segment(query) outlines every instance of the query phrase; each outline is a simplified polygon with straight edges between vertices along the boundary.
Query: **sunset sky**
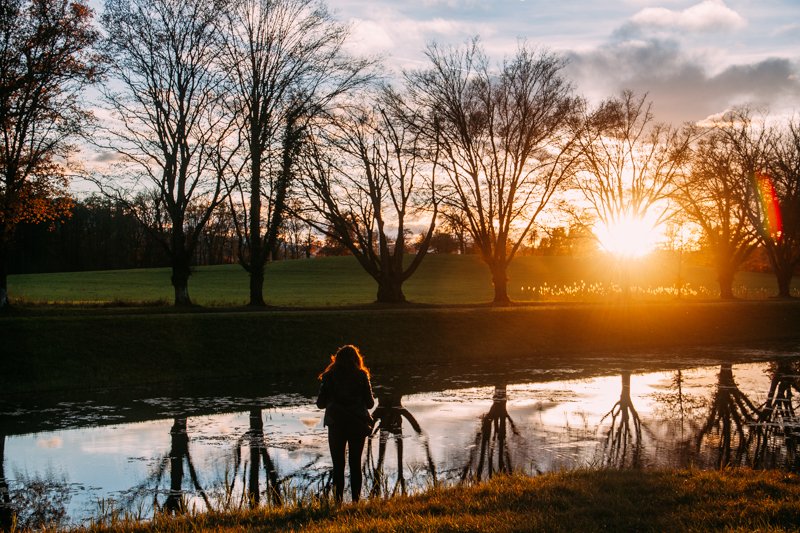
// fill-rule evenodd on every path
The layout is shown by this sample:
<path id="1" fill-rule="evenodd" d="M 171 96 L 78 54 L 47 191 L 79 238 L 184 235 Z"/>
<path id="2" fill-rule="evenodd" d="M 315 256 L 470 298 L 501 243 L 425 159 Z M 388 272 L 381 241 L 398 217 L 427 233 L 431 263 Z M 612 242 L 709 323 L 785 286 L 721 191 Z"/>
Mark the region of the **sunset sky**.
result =
<path id="1" fill-rule="evenodd" d="M 774 114 L 800 112 L 800 1 L 796 0 L 623 0 L 600 2 L 593 0 L 411 0 L 329 0 L 328 4 L 340 19 L 351 21 L 357 50 L 383 54 L 390 68 L 419 68 L 425 66 L 423 51 L 428 41 L 457 45 L 478 34 L 490 55 L 498 60 L 514 51 L 519 38 L 566 55 L 570 59 L 568 73 L 580 93 L 596 101 L 623 88 L 649 92 L 659 119 L 675 121 L 697 121 L 741 103 L 768 104 Z"/>

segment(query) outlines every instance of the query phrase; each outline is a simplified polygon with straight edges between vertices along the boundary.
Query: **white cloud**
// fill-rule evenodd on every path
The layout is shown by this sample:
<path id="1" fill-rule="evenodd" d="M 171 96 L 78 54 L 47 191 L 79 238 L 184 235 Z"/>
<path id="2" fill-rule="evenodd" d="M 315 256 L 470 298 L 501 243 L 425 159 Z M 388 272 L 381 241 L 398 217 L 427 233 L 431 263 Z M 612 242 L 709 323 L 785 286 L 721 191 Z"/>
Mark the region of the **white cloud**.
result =
<path id="1" fill-rule="evenodd" d="M 392 38 L 383 25 L 371 20 L 351 19 L 351 37 L 348 44 L 353 52 L 360 53 L 368 53 L 381 52 L 393 48 L 394 42 Z"/>
<path id="2" fill-rule="evenodd" d="M 651 7 L 643 9 L 630 18 L 630 24 L 641 29 L 649 29 L 675 31 L 706 32 L 731 31 L 742 29 L 747 25 L 747 21 L 735 11 L 725 5 L 724 0 L 705 0 L 700 3 L 680 11 L 673 10 L 661 7 Z"/>
<path id="3" fill-rule="evenodd" d="M 779 27 L 775 29 L 772 33 L 772 35 L 777 36 L 793 36 L 800 32 L 800 23 L 791 23 Z"/>
<path id="4" fill-rule="evenodd" d="M 795 61 L 776 57 L 730 65 L 717 73 L 707 63 L 685 51 L 677 41 L 652 39 L 638 41 L 612 42 L 592 52 L 571 54 L 567 72 L 577 83 L 579 90 L 595 101 L 605 98 L 623 89 L 631 89 L 639 93 L 648 93 L 659 119 L 673 122 L 696 121 L 734 105 L 746 103 L 758 106 L 768 106 L 775 112 L 798 105 L 797 96 L 800 92 L 800 65 Z"/>

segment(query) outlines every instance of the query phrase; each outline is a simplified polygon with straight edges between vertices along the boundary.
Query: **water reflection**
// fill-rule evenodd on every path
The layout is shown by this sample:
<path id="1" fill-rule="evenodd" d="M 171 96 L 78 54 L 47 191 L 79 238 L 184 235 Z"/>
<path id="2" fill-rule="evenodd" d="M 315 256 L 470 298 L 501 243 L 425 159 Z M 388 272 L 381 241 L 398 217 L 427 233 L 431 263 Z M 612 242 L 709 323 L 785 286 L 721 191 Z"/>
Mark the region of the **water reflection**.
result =
<path id="1" fill-rule="evenodd" d="M 276 468 L 271 458 L 265 441 L 262 409 L 254 408 L 249 411 L 249 430 L 236 441 L 234 457 L 234 469 L 228 494 L 232 494 L 239 470 L 243 461 L 242 446 L 246 441 L 249 451 L 249 466 L 246 460 L 243 467 L 247 472 L 246 493 L 250 507 L 257 507 L 261 500 L 260 476 L 261 466 L 264 468 L 266 485 L 265 492 L 269 494 L 269 498 L 272 504 L 280 505 L 282 500 L 277 472 Z"/>
<path id="2" fill-rule="evenodd" d="M 496 473 L 508 473 L 513 470 L 511 454 L 507 437 L 507 427 L 510 426 L 514 435 L 520 435 L 507 409 L 507 384 L 495 386 L 492 397 L 492 404 L 488 411 L 480 417 L 480 425 L 470 450 L 469 457 L 461 473 L 461 481 L 472 480 L 481 481 L 485 470 L 486 477 L 490 478 Z"/>
<path id="3" fill-rule="evenodd" d="M 621 391 L 619 399 L 612 407 L 610 411 L 601 419 L 601 423 L 608 421 L 609 425 L 603 441 L 604 461 L 605 466 L 624 467 L 641 467 L 642 437 L 642 423 L 639 415 L 634 406 L 631 394 L 631 372 L 622 372 L 621 377 Z"/>
<path id="4" fill-rule="evenodd" d="M 695 438 L 695 454 L 700 455 L 704 443 L 717 452 L 713 466 L 717 468 L 724 468 L 728 466 L 745 464 L 748 445 L 746 432 L 754 417 L 756 407 L 746 394 L 739 388 L 734 379 L 733 364 L 722 364 L 719 370 L 717 383 L 709 407 L 708 413 Z"/>
<path id="5" fill-rule="evenodd" d="M 497 379 L 494 386 L 475 386 L 411 393 L 398 381 L 377 389 L 376 425 L 368 445 L 364 467 L 370 496 L 385 497 L 417 491 L 435 484 L 453 484 L 489 478 L 500 472 L 520 471 L 531 474 L 558 469 L 591 466 L 619 468 L 691 466 L 719 468 L 741 465 L 798 470 L 800 375 L 798 358 L 781 357 L 770 363 L 720 363 L 710 366 L 646 373 L 620 368 L 592 377 L 544 381 L 514 381 Z M 74 488 L 73 501 L 63 503 L 74 522 L 98 516 L 97 499 L 115 502 L 116 507 L 146 518 L 158 512 L 177 514 L 193 509 L 220 509 L 282 504 L 307 497 L 325 497 L 330 487 L 330 461 L 320 411 L 306 398 L 278 405 L 254 398 L 246 409 L 229 408 L 224 398 L 218 414 L 197 414 L 188 399 L 173 403 L 157 400 L 166 417 L 129 424 L 0 437 L 0 517 L 7 529 L 28 483 L 54 467 Z"/>
<path id="6" fill-rule="evenodd" d="M 163 505 L 159 505 L 157 497 L 154 501 L 155 508 L 171 514 L 181 514 L 186 512 L 187 508 L 183 487 L 184 479 L 184 463 L 188 469 L 191 482 L 193 487 L 201 497 L 208 507 L 211 507 L 205 491 L 201 485 L 189 449 L 189 436 L 187 430 L 187 417 L 176 417 L 170 430 L 171 444 L 169 453 L 164 459 L 156 474 L 156 487 L 160 484 L 163 475 L 169 465 L 169 489 Z"/>
<path id="7" fill-rule="evenodd" d="M 11 529 L 12 519 L 12 513 L 11 502 L 8 483 L 5 474 L 5 444 L 6 436 L 0 432 L 0 526 L 5 531 Z"/>
<path id="8" fill-rule="evenodd" d="M 375 497 L 383 496 L 390 497 L 398 493 L 406 495 L 406 480 L 405 476 L 403 419 L 405 419 L 411 426 L 425 450 L 427 472 L 432 481 L 433 485 L 437 484 L 436 470 L 427 437 L 424 433 L 418 421 L 402 404 L 402 395 L 392 388 L 384 387 L 377 390 L 378 404 L 372 414 L 376 424 L 367 444 L 367 451 L 364 468 L 371 483 L 370 496 Z M 396 453 L 395 462 L 397 466 L 397 480 L 390 491 L 389 484 L 384 468 L 386 459 L 387 445 L 390 439 L 393 441 Z M 374 435 L 378 435 L 378 451 L 377 460 L 373 458 L 372 443 Z"/>
<path id="9" fill-rule="evenodd" d="M 785 359 L 769 364 L 770 384 L 766 401 L 756 412 L 756 421 L 752 425 L 751 440 L 755 440 L 753 466 L 760 468 L 784 468 L 796 471 L 800 468 L 797 452 L 798 440 L 800 436 L 800 423 L 796 413 L 794 392 L 800 392 L 800 370 L 798 361 Z"/>

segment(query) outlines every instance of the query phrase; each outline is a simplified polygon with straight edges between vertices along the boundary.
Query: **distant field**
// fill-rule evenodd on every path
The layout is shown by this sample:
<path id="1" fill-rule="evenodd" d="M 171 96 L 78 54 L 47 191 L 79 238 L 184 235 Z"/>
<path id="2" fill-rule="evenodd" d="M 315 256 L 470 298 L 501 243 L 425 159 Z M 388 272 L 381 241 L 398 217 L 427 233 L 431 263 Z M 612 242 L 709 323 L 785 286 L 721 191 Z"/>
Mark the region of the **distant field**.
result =
<path id="1" fill-rule="evenodd" d="M 675 287 L 680 277 L 683 284 L 682 297 L 715 298 L 718 293 L 713 270 L 703 266 L 679 264 L 676 258 L 645 259 L 629 264 L 627 274 L 613 261 L 603 258 L 535 257 L 516 258 L 509 270 L 509 292 L 512 299 L 522 301 L 587 301 L 611 299 L 618 295 L 626 275 L 637 299 L 663 299 L 676 297 Z M 169 268 L 132 270 L 16 275 L 9 276 L 9 292 L 12 300 L 34 303 L 172 302 Z M 352 257 L 329 257 L 277 262 L 267 265 L 265 296 L 269 304 L 281 306 L 324 306 L 364 304 L 375 300 L 376 285 Z M 491 280 L 487 269 L 477 256 L 429 255 L 418 271 L 404 286 L 407 298 L 412 302 L 438 304 L 461 304 L 489 302 L 492 297 Z M 248 293 L 248 275 L 238 264 L 197 268 L 190 279 L 190 295 L 195 303 L 208 306 L 245 305 Z M 766 298 L 776 293 L 774 277 L 770 274 L 742 272 L 736 277 L 736 293 L 743 298 Z M 794 292 L 800 290 L 800 283 L 795 281 Z"/>

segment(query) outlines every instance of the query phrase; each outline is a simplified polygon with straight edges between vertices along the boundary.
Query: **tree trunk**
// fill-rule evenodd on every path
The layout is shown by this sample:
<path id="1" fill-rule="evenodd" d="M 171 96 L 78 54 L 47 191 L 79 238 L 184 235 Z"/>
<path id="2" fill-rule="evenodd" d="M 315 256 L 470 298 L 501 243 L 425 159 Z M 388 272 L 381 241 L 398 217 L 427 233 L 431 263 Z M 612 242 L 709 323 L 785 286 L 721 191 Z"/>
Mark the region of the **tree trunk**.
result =
<path id="1" fill-rule="evenodd" d="M 510 300 L 507 289 L 508 281 L 505 265 L 495 265 L 491 267 L 492 277 L 492 281 L 494 289 L 494 298 L 493 303 L 496 305 L 506 305 L 510 304 Z"/>
<path id="2" fill-rule="evenodd" d="M 0 266 L 0 311 L 8 308 L 9 304 L 8 298 L 7 281 L 7 276 L 4 270 Z"/>
<path id="3" fill-rule="evenodd" d="M 732 268 L 726 265 L 717 266 L 717 276 L 720 292 L 720 298 L 724 300 L 730 300 L 735 298 L 733 291 L 734 272 Z"/>
<path id="4" fill-rule="evenodd" d="M 188 287 L 188 280 L 191 272 L 188 260 L 182 252 L 178 254 L 173 254 L 172 276 L 171 279 L 174 290 L 174 306 L 191 306 L 192 304 L 189 294 Z"/>
<path id="5" fill-rule="evenodd" d="M 250 277 L 249 284 L 249 289 L 250 293 L 248 305 L 262 307 L 266 305 L 263 295 L 263 289 L 265 273 L 265 268 L 264 261 L 259 257 L 257 261 L 251 262 L 249 270 Z"/>
<path id="6" fill-rule="evenodd" d="M 248 306 L 264 306 L 263 292 L 265 253 L 261 231 L 261 150 L 258 140 L 260 133 L 260 129 L 256 128 L 251 132 L 252 138 L 250 149 L 251 155 L 251 182 L 249 232 L 249 266 L 248 270 L 250 275 L 249 286 L 250 295 Z"/>
<path id="7" fill-rule="evenodd" d="M 173 217 L 173 228 L 171 236 L 171 246 L 170 250 L 171 254 L 172 272 L 171 281 L 174 288 L 174 306 L 188 306 L 192 305 L 189 295 L 188 286 L 188 281 L 191 274 L 191 269 L 190 267 L 192 252 L 187 246 L 185 233 L 183 231 L 183 221 L 178 217 Z"/>
<path id="8" fill-rule="evenodd" d="M 793 276 L 793 271 L 789 268 L 785 268 L 783 269 L 776 269 L 775 273 L 778 286 L 778 293 L 777 297 L 783 299 L 787 299 L 791 298 L 791 283 Z"/>
<path id="9" fill-rule="evenodd" d="M 0 311 L 8 308 L 9 304 L 8 298 L 7 281 L 6 252 L 5 254 L 5 243 L 0 243 Z"/>
<path id="10" fill-rule="evenodd" d="M 378 281 L 377 303 L 403 303 L 407 301 L 402 290 L 402 281 L 399 281 L 392 278 L 385 278 Z"/>

